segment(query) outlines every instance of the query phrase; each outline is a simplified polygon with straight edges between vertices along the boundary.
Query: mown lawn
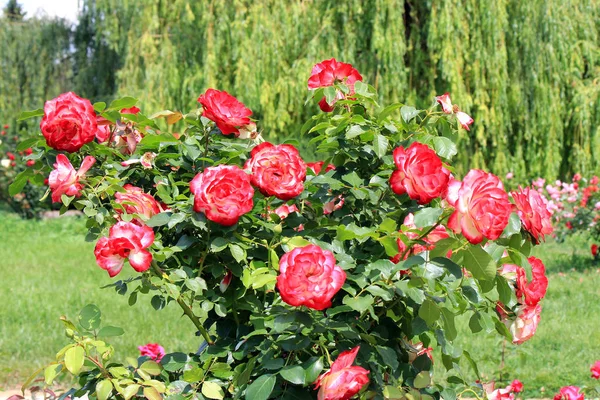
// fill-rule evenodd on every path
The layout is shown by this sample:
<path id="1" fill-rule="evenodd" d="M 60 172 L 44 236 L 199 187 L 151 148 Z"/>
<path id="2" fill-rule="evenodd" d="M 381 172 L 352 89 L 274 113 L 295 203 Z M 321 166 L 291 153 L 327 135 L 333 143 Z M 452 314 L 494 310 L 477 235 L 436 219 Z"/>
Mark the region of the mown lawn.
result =
<path id="1" fill-rule="evenodd" d="M 73 318 L 84 305 L 94 302 L 102 309 L 105 322 L 125 328 L 126 334 L 111 341 L 117 351 L 117 358 L 137 354 L 137 345 L 149 342 L 159 342 L 169 351 L 194 351 L 199 341 L 193 334 L 193 327 L 174 305 L 157 312 L 152 308 L 148 297 L 140 297 L 134 307 L 127 306 L 127 298 L 116 295 L 113 290 L 99 288 L 112 281 L 103 270 L 96 267 L 93 255 L 93 243 L 84 242 L 85 230 L 82 219 L 68 218 L 40 221 L 24 221 L 10 214 L 0 212 L 0 274 L 3 285 L 0 297 L 0 390 L 18 385 L 34 370 L 53 359 L 54 353 L 67 343 L 59 317 L 64 314 Z M 563 385 L 593 385 L 597 382 L 589 378 L 589 366 L 600 357 L 600 265 L 594 265 L 589 254 L 589 242 L 576 237 L 564 243 L 549 243 L 537 248 L 537 255 L 544 260 L 550 274 L 550 283 L 537 336 L 520 347 L 506 345 L 504 379 L 521 379 L 525 385 L 524 397 L 551 397 Z M 466 318 L 461 325 L 460 345 L 469 351 L 480 364 L 480 370 L 486 379 L 496 379 L 499 375 L 502 342 L 497 335 L 470 334 Z M 465 375 L 474 379 L 467 364 L 462 367 Z M 121 278 L 133 275 L 127 265 Z M 435 365 L 442 372 L 443 368 L 438 360 Z"/>

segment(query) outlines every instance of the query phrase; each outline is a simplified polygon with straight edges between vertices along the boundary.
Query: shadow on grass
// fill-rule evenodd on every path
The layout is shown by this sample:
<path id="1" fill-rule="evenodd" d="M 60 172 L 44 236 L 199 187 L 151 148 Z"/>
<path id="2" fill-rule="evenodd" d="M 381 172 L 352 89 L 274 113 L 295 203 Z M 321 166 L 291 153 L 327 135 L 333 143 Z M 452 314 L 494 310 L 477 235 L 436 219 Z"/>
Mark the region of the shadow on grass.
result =
<path id="1" fill-rule="evenodd" d="M 533 255 L 539 258 L 544 262 L 547 272 L 551 274 L 557 273 L 580 272 L 600 268 L 600 260 L 595 260 L 592 256 L 590 249 L 592 243 L 589 238 L 579 235 L 574 235 L 561 242 L 553 241 L 549 241 L 534 249 Z"/>

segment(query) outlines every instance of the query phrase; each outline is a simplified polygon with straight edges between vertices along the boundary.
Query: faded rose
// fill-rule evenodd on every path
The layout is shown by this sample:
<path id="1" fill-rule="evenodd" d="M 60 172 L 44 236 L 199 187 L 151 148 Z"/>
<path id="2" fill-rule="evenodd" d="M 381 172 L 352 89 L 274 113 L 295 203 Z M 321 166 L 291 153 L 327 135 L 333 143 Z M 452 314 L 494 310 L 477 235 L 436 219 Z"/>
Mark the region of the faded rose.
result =
<path id="1" fill-rule="evenodd" d="M 539 192 L 528 187 L 511 192 L 511 194 L 515 202 L 516 209 L 524 228 L 532 235 L 536 243 L 544 240 L 545 235 L 550 235 L 553 231 L 551 219 L 552 215 L 549 210 L 547 200 Z"/>
<path id="2" fill-rule="evenodd" d="M 315 383 L 315 389 L 319 389 L 318 396 L 318 400 L 348 400 L 358 393 L 369 381 L 368 375 L 369 371 L 362 367 L 353 365 L 359 350 L 359 345 L 351 350 L 342 352 L 334 362 L 329 370 L 320 376 Z"/>
<path id="3" fill-rule="evenodd" d="M 584 394 L 580 392 L 580 388 L 576 386 L 567 386 L 561 388 L 559 392 L 554 396 L 554 400 L 585 400 Z"/>
<path id="4" fill-rule="evenodd" d="M 142 272 L 149 269 L 152 261 L 152 255 L 147 249 L 154 241 L 155 235 L 153 229 L 140 222 L 122 222 L 117 223 L 110 228 L 108 237 L 103 237 L 98 240 L 94 252 L 97 264 L 103 269 L 107 271 L 110 277 L 116 276 L 122 269 L 124 263 L 127 259 L 136 272 Z"/>
<path id="5" fill-rule="evenodd" d="M 348 87 L 349 91 L 348 96 L 352 96 L 355 92 L 354 88 L 356 81 L 362 81 L 363 79 L 359 72 L 350 64 L 337 61 L 334 57 L 331 59 L 322 61 L 314 66 L 308 81 L 308 89 L 315 89 L 332 86 L 338 83 L 343 83 Z M 320 100 L 319 105 L 322 111 L 327 112 L 331 112 L 336 101 L 345 98 L 345 94 L 338 90 L 331 104 L 327 103 L 325 96 Z"/>
<path id="6" fill-rule="evenodd" d="M 238 166 L 230 165 L 218 165 L 220 166 L 206 168 L 203 172 L 196 175 L 190 184 L 191 191 L 194 195 L 194 211 L 204 213 L 209 220 L 225 226 L 230 226 L 236 224 L 241 216 L 250 211 L 253 207 L 253 202 L 254 190 L 251 185 L 249 175 L 242 170 Z"/>
<path id="7" fill-rule="evenodd" d="M 518 308 L 516 319 L 510 322 L 509 329 L 513 336 L 513 344 L 521 344 L 533 337 L 541 318 L 541 303 L 534 306 L 525 305 Z"/>
<path id="8" fill-rule="evenodd" d="M 249 118 L 253 112 L 236 98 L 225 91 L 221 91 L 213 89 L 208 89 L 205 93 L 199 96 L 198 101 L 203 105 L 203 112 L 202 116 L 214 122 L 224 135 L 228 135 L 233 134 L 237 137 L 240 133 L 240 129 L 253 130 L 248 128 L 254 125 Z"/>
<path id="9" fill-rule="evenodd" d="M 457 105 L 453 105 L 450 96 L 448 92 L 444 94 L 436 97 L 436 100 L 442 107 L 443 112 L 447 114 L 455 114 L 460 124 L 465 130 L 470 131 L 469 127 L 474 121 L 472 117 L 465 113 L 461 111 Z"/>
<path id="10" fill-rule="evenodd" d="M 280 273 L 277 279 L 277 287 L 284 302 L 293 306 L 304 306 L 317 310 L 322 310 L 332 306 L 331 299 L 340 290 L 346 279 L 346 273 L 337 265 L 333 253 L 311 244 L 304 247 L 297 247 L 282 256 L 280 260 Z"/>
<path id="11" fill-rule="evenodd" d="M 115 194 L 116 203 L 121 205 L 127 214 L 136 214 L 146 219 L 148 219 L 161 212 L 158 202 L 150 194 L 144 193 L 142 189 L 129 184 L 124 185 L 125 193 L 117 192 Z M 124 212 L 120 209 L 116 207 L 116 212 L 120 213 Z"/>
<path id="12" fill-rule="evenodd" d="M 441 160 L 435 152 L 426 145 L 414 141 L 406 150 L 401 146 L 396 148 L 393 153 L 394 159 L 397 169 L 390 177 L 390 185 L 395 194 L 401 195 L 407 193 L 410 198 L 417 201 L 420 204 L 426 204 L 439 197 L 446 191 L 448 185 L 450 173 L 443 165 Z"/>
<path id="13" fill-rule="evenodd" d="M 286 144 L 278 145 L 274 145 L 268 142 L 265 142 L 251 149 L 251 157 L 246 163 L 244 169 L 251 171 L 251 180 L 253 185 L 259 188 L 260 192 L 267 196 L 274 196 L 285 201 L 293 198 L 299 195 L 304 190 L 304 181 L 306 177 L 306 165 L 300 156 L 299 152 L 294 146 Z"/>
<path id="14" fill-rule="evenodd" d="M 146 356 L 153 360 L 157 362 L 161 361 L 165 354 L 165 350 L 162 346 L 157 343 L 149 343 L 143 346 L 137 346 L 141 356 Z"/>
<path id="15" fill-rule="evenodd" d="M 52 100 L 47 101 L 44 106 L 44 114 L 40 126 L 41 131 L 45 138 L 48 145 L 55 149 L 70 152 L 78 151 L 85 144 L 93 141 L 98 130 L 97 125 L 96 115 L 92 105 L 89 100 L 83 99 L 72 92 L 67 92 Z"/>
<path id="16" fill-rule="evenodd" d="M 93 156 L 86 156 L 83 161 L 78 171 L 76 171 L 66 156 L 62 154 L 59 154 L 54 165 L 54 170 L 49 174 L 48 183 L 52 194 L 51 197 L 53 202 L 61 202 L 62 195 L 73 196 L 79 197 L 82 189 L 82 185 L 80 182 L 84 177 L 87 171 L 92 167 L 96 160 Z"/>
<path id="17" fill-rule="evenodd" d="M 447 201 L 457 210 L 449 217 L 448 226 L 456 233 L 460 232 L 473 244 L 478 244 L 485 238 L 495 240 L 499 238 L 508 223 L 512 207 L 501 181 L 495 175 L 479 170 L 471 170 L 462 181 L 451 181 L 448 188 Z"/>

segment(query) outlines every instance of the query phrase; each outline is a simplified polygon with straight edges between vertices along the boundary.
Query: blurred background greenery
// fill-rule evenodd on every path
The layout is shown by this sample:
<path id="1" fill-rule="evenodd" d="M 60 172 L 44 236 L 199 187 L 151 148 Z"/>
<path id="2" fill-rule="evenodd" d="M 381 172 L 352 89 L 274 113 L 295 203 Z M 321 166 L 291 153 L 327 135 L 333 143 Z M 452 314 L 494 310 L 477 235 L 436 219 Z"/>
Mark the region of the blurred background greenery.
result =
<path id="1" fill-rule="evenodd" d="M 307 94 L 306 82 L 314 63 L 332 57 L 355 64 L 367 81 L 377 87 L 383 102 L 400 101 L 424 107 L 431 105 L 434 96 L 449 91 L 453 100 L 476 119 L 471 132 L 463 132 L 457 164 L 460 173 L 466 166 L 484 168 L 500 175 L 512 172 L 519 181 L 540 176 L 553 179 L 579 172 L 587 176 L 600 171 L 600 0 L 350 0 L 343 2 L 336 0 L 198 0 L 81 0 L 79 18 L 74 24 L 60 19 L 24 18 L 16 0 L 9 0 L 0 23 L 0 122 L 8 124 L 14 134 L 28 127 L 14 121 L 20 110 L 40 108 L 44 101 L 70 89 L 94 101 L 106 101 L 123 94 L 141 98 L 142 109 L 149 114 L 165 108 L 187 110 L 196 107 L 197 96 L 210 86 L 231 92 L 250 107 L 267 137 L 278 139 L 299 136 L 299 128 L 310 110 L 303 105 Z"/>

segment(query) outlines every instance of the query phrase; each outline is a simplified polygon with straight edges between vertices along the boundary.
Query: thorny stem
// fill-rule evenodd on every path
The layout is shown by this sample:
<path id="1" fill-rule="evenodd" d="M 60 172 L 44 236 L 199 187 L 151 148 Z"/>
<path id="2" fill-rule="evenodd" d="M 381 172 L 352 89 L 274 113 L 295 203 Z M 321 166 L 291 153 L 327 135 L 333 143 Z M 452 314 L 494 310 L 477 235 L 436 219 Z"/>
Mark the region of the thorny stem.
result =
<path id="1" fill-rule="evenodd" d="M 201 334 L 205 340 L 209 345 L 213 345 L 214 341 L 210 337 L 207 330 L 206 330 L 197 316 L 193 312 L 187 303 L 185 303 L 181 296 L 176 301 L 182 309 L 184 313 L 192 322 Z M 161 277 L 163 276 L 163 272 L 155 261 L 152 261 L 151 265 L 154 272 L 157 276 Z"/>

